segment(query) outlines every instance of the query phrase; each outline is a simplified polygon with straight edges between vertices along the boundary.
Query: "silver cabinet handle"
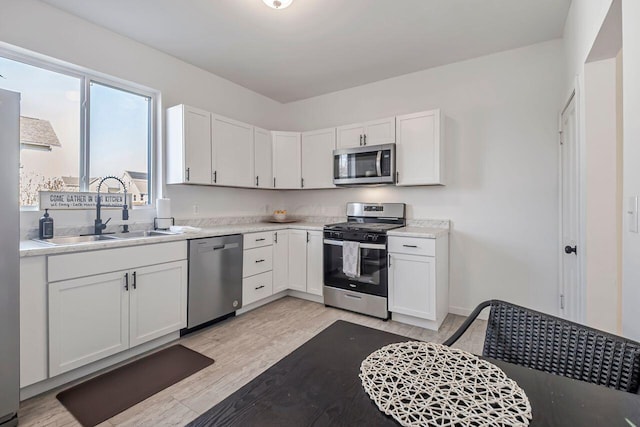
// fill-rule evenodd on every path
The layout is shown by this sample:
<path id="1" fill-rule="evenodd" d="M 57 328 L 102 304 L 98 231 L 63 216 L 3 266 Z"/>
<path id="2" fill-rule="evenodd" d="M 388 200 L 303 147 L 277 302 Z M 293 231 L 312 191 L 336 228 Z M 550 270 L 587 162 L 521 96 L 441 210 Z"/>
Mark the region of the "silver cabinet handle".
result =
<path id="1" fill-rule="evenodd" d="M 416 245 L 409 245 L 403 244 L 403 247 L 410 248 L 418 248 L 418 246 Z"/>
<path id="2" fill-rule="evenodd" d="M 344 294 L 345 297 L 354 299 L 358 299 L 358 300 L 362 299 L 362 297 L 349 294 Z"/>
<path id="3" fill-rule="evenodd" d="M 186 168 L 186 181 L 189 181 L 190 179 L 190 168 Z"/>
<path id="4" fill-rule="evenodd" d="M 261 260 L 256 260 L 255 263 L 260 263 L 266 261 L 263 259 L 259 259 Z"/>
<path id="5" fill-rule="evenodd" d="M 255 287 L 255 290 L 257 290 L 261 289 L 265 287 L 264 285 L 259 285 L 261 286 Z"/>

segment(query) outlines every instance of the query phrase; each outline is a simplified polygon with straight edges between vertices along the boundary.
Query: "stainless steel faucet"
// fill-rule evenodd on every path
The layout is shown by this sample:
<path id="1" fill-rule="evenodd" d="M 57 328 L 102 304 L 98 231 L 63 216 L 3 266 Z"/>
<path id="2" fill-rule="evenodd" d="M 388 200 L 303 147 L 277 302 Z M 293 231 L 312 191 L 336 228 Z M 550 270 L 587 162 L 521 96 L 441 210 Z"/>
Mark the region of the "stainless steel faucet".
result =
<path id="1" fill-rule="evenodd" d="M 126 186 L 123 181 L 119 178 L 115 176 L 107 176 L 102 178 L 98 185 L 97 189 L 96 214 L 96 218 L 94 222 L 94 235 L 101 235 L 106 228 L 108 223 L 111 219 L 110 217 L 107 221 L 103 223 L 101 217 L 101 201 L 100 190 L 103 183 L 104 182 L 109 179 L 113 179 L 119 182 L 122 186 L 124 190 L 124 202 L 122 206 L 122 220 L 128 220 L 129 216 L 127 202 L 127 191 Z M 123 228 L 123 232 L 126 233 L 128 232 L 128 225 L 124 223 Z"/>

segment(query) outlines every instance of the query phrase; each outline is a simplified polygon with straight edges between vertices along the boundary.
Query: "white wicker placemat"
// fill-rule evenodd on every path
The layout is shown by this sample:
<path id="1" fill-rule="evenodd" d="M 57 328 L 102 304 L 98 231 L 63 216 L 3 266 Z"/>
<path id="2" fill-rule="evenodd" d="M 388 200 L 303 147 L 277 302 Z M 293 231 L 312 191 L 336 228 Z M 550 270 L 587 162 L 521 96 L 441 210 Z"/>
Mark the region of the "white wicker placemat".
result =
<path id="1" fill-rule="evenodd" d="M 407 342 L 388 345 L 372 353 L 361 363 L 360 376 L 364 389 L 382 412 L 391 416 L 404 426 L 528 426 L 531 419 L 531 407 L 525 392 L 498 367 L 467 352 L 434 343 L 424 342 Z"/>

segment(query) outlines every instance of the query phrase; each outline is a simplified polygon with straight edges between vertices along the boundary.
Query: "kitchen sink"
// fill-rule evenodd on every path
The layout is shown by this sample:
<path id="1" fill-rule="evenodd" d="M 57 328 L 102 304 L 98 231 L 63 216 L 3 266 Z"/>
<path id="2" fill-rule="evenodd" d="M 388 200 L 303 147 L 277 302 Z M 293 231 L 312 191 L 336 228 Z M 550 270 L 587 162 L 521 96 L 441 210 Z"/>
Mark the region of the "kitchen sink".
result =
<path id="1" fill-rule="evenodd" d="M 49 239 L 33 239 L 39 242 L 48 244 L 53 245 L 69 245 L 85 243 L 101 241 L 115 240 L 119 239 L 113 235 L 87 235 L 83 236 L 72 236 L 56 237 Z"/>
<path id="2" fill-rule="evenodd" d="M 134 231 L 126 233 L 117 233 L 112 236 L 118 239 L 127 239 L 144 238 L 159 237 L 175 235 L 178 233 L 163 231 L 148 230 L 146 231 Z"/>

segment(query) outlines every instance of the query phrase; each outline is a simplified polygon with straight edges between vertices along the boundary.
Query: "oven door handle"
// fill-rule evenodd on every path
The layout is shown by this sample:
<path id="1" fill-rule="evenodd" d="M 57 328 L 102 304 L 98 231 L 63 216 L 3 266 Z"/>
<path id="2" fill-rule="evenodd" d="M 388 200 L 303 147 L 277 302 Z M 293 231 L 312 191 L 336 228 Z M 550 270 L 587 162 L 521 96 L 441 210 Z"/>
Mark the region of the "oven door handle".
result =
<path id="1" fill-rule="evenodd" d="M 366 249 L 371 249 L 384 250 L 386 249 L 386 245 L 382 244 L 360 243 L 360 247 Z M 324 243 L 327 244 L 337 246 L 343 246 L 343 241 L 327 239 L 324 239 Z"/>
<path id="2" fill-rule="evenodd" d="M 378 150 L 377 152 L 376 161 L 376 168 L 377 176 L 380 177 L 382 176 L 381 162 L 382 160 L 382 150 Z"/>

